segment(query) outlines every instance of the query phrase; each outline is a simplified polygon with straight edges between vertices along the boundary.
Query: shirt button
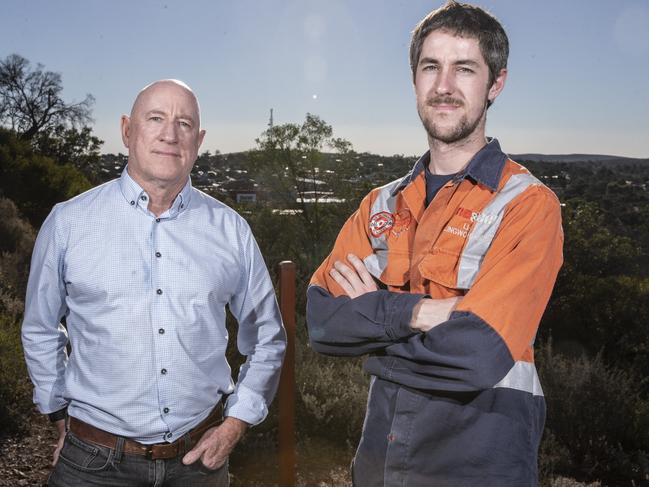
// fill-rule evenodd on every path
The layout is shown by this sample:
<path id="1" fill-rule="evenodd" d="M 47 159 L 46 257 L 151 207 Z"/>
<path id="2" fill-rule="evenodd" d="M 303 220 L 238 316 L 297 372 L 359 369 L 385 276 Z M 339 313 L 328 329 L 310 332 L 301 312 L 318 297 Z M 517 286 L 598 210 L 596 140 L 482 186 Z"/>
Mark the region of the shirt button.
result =
<path id="1" fill-rule="evenodd" d="M 170 412 L 168 411 L 170 411 L 168 407 L 165 407 L 163 410 L 163 412 L 166 414 Z"/>
<path id="2" fill-rule="evenodd" d="M 162 334 L 166 333 L 165 332 L 164 328 L 160 328 L 158 331 L 158 333 L 162 335 Z"/>
<path id="3" fill-rule="evenodd" d="M 180 207 L 182 210 L 184 208 L 184 204 L 181 204 Z"/>
<path id="4" fill-rule="evenodd" d="M 160 218 L 156 218 L 155 222 L 156 221 L 158 224 L 160 222 Z"/>
<path id="5" fill-rule="evenodd" d="M 156 293 L 159 295 L 160 295 L 164 292 L 160 289 L 157 289 Z"/>
<path id="6" fill-rule="evenodd" d="M 130 203 L 130 205 L 135 205 L 135 201 L 131 200 Z"/>
<path id="7" fill-rule="evenodd" d="M 156 252 L 155 255 L 158 259 L 159 258 L 163 255 L 159 252 Z"/>
<path id="8" fill-rule="evenodd" d="M 147 200 L 147 196 L 145 195 L 143 195 L 139 198 L 143 201 L 146 201 Z"/>
<path id="9" fill-rule="evenodd" d="M 169 431 L 165 436 L 166 439 L 171 439 L 172 435 Z"/>
<path id="10" fill-rule="evenodd" d="M 167 373 L 167 369 L 163 368 L 162 370 L 161 368 L 161 373 L 162 375 L 166 375 Z"/>

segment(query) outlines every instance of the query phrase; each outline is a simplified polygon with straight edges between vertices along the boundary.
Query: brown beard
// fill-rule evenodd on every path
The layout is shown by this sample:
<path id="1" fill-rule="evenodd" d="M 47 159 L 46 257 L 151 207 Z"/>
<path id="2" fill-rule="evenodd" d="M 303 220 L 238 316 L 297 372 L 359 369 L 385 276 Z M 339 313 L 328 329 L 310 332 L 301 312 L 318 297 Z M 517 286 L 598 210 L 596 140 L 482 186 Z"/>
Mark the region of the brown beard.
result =
<path id="1" fill-rule="evenodd" d="M 462 117 L 456 126 L 449 132 L 442 132 L 436 128 L 432 120 L 427 120 L 422 113 L 418 110 L 421 121 L 428 135 L 429 139 L 433 140 L 437 140 L 447 144 L 455 143 L 467 138 L 474 132 L 481 121 L 487 108 L 488 100 L 489 99 L 485 98 L 484 108 L 481 114 L 474 120 L 469 121 L 466 115 Z M 439 104 L 452 104 L 459 107 L 464 105 L 463 101 L 447 96 L 439 96 L 428 100 L 426 106 L 433 106 Z"/>

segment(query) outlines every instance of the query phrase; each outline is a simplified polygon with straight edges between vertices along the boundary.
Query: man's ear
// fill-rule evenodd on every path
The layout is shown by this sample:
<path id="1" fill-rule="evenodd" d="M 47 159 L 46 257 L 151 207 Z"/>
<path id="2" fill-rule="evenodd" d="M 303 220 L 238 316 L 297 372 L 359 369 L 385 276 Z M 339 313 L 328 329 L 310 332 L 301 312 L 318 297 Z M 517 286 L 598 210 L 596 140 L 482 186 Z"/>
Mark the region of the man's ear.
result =
<path id="1" fill-rule="evenodd" d="M 130 123 L 130 118 L 126 115 L 121 115 L 121 134 L 123 143 L 126 148 L 129 148 Z"/>
<path id="2" fill-rule="evenodd" d="M 488 98 L 491 103 L 495 102 L 494 101 L 502 91 L 504 88 L 507 76 L 507 69 L 501 69 L 501 70 L 490 88 L 488 94 Z"/>

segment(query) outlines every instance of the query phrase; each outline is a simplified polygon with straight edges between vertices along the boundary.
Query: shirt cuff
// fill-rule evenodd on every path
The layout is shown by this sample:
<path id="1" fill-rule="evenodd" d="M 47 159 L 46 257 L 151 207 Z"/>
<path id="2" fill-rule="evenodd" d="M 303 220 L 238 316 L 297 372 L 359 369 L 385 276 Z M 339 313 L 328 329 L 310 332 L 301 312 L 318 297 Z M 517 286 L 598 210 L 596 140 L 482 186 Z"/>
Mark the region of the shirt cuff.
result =
<path id="1" fill-rule="evenodd" d="M 265 419 L 268 413 L 268 408 L 266 402 L 263 397 L 257 394 L 243 386 L 238 386 L 236 391 L 228 397 L 225 407 L 224 416 L 228 416 L 237 418 L 247 423 L 252 426 L 259 424 Z"/>
<path id="2" fill-rule="evenodd" d="M 393 294 L 394 300 L 391 306 L 390 320 L 386 327 L 386 332 L 390 338 L 395 339 L 405 338 L 414 335 L 416 332 L 410 328 L 410 324 L 414 307 L 423 299 L 430 297 L 425 294 L 397 293 Z"/>
<path id="3" fill-rule="evenodd" d="M 66 419 L 67 415 L 67 406 L 64 408 L 54 412 L 48 414 L 48 419 L 49 417 L 50 422 L 55 422 L 57 421 Z"/>

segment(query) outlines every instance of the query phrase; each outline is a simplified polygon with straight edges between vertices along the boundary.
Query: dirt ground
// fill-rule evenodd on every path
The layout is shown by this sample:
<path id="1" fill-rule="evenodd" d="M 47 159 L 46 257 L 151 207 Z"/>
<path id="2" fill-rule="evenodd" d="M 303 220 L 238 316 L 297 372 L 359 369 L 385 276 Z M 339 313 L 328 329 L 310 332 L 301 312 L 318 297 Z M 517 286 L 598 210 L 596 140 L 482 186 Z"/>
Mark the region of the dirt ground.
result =
<path id="1" fill-rule="evenodd" d="M 29 486 L 46 486 L 46 480 L 50 470 L 51 460 L 51 453 L 56 440 L 56 432 L 45 417 L 40 415 L 34 415 L 28 435 L 8 437 L 0 441 L 0 486 L 4 487 Z"/>

